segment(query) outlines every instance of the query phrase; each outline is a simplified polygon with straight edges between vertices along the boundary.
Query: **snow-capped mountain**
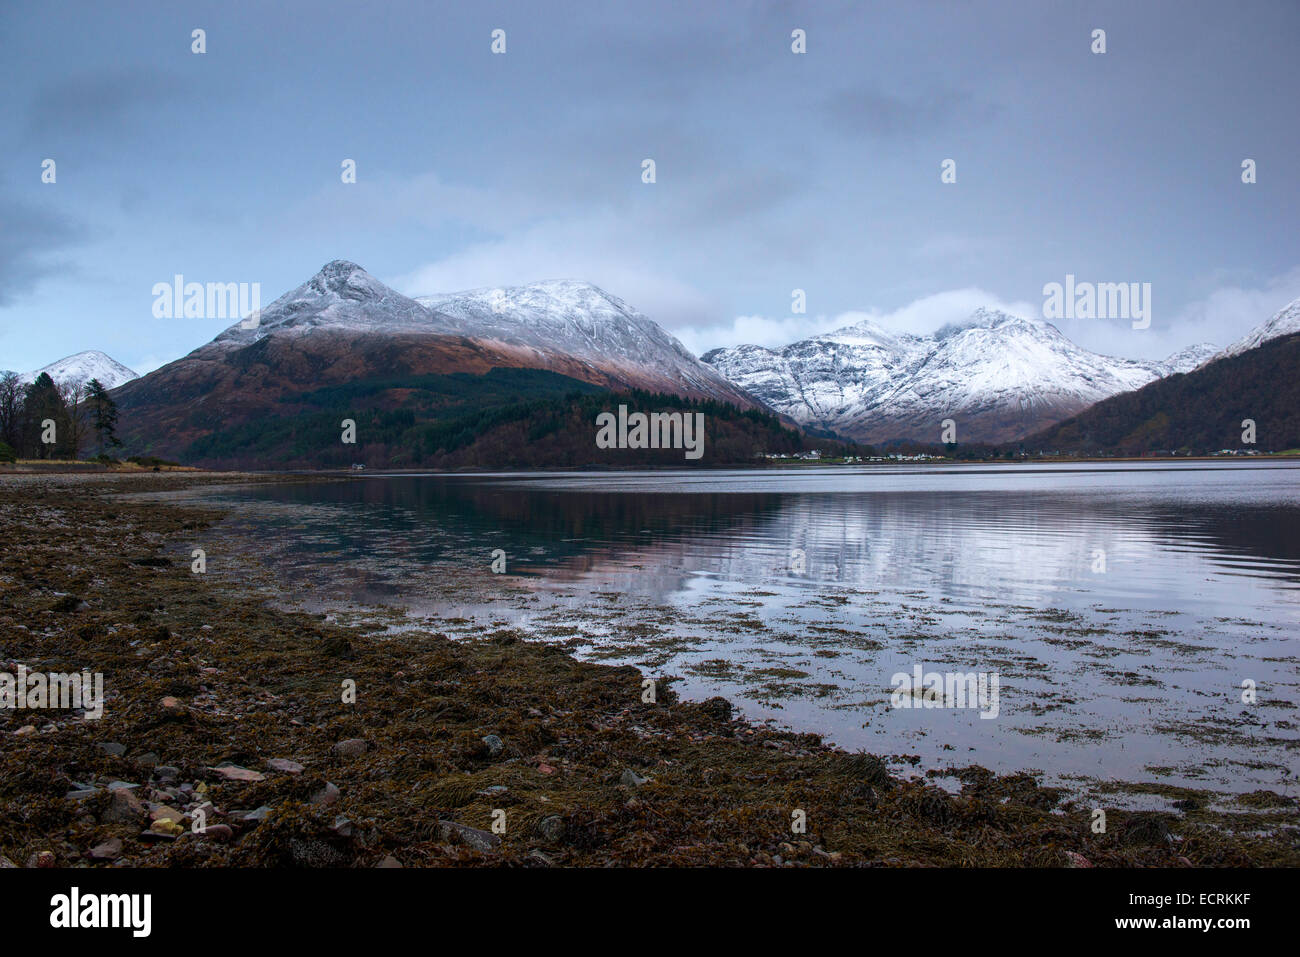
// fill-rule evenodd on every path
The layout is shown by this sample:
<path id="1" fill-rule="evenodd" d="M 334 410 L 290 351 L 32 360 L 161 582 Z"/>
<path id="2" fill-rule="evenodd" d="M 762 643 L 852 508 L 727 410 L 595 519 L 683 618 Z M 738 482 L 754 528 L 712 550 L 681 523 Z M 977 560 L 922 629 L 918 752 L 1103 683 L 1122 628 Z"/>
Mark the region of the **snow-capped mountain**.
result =
<path id="1" fill-rule="evenodd" d="M 337 259 L 327 264 L 308 281 L 284 294 L 253 316 L 246 317 L 217 336 L 210 345 L 223 349 L 242 348 L 270 336 L 301 336 L 324 331 L 368 333 L 458 334 L 459 330 L 448 318 L 391 289 L 354 263 Z"/>
<path id="2" fill-rule="evenodd" d="M 1300 298 L 1280 309 L 1273 317 L 1214 356 L 1215 359 L 1236 355 L 1258 346 L 1272 339 L 1282 336 L 1300 333 Z"/>
<path id="3" fill-rule="evenodd" d="M 71 355 L 36 370 L 20 375 L 20 381 L 24 384 L 31 384 L 41 373 L 47 373 L 57 384 L 78 380 L 88 383 L 92 378 L 96 379 L 109 390 L 139 377 L 135 372 L 102 352 L 89 350 Z"/>
<path id="4" fill-rule="evenodd" d="M 1049 323 L 982 308 L 962 323 L 950 324 L 930 336 L 896 335 L 869 321 L 773 350 L 750 346 L 710 351 L 703 358 L 731 380 L 799 423 L 872 443 L 900 437 L 938 442 L 944 418 L 956 421 L 958 441 L 1007 441 L 1029 434 L 1119 392 L 1130 391 L 1173 372 L 1194 368 L 1213 348 L 1205 346 L 1190 347 L 1161 362 L 1126 359 L 1095 354 L 1074 344 Z"/>
<path id="5" fill-rule="evenodd" d="M 546 369 L 602 385 L 621 386 L 723 400 L 748 407 L 755 403 L 709 366 L 701 362 L 656 323 L 592 284 L 569 280 L 542 282 L 519 287 L 478 290 L 412 299 L 391 289 L 354 263 L 338 260 L 328 263 L 311 279 L 275 300 L 252 320 L 246 318 L 223 332 L 207 348 L 222 352 L 246 347 L 268 337 L 289 338 L 321 333 L 443 336 L 463 337 L 507 360 L 501 364 Z"/>
<path id="6" fill-rule="evenodd" d="M 148 444 L 149 453 L 173 458 L 194 455 L 212 462 L 256 459 L 255 454 L 230 435 L 263 435 L 276 423 L 312 421 L 314 439 L 298 438 L 292 454 L 301 456 L 309 443 L 327 441 L 319 430 L 317 396 L 346 397 L 349 412 L 387 414 L 403 410 L 430 422 L 441 411 L 428 405 L 440 400 L 411 379 L 452 376 L 487 377 L 497 370 L 540 370 L 617 392 L 633 389 L 727 402 L 746 409 L 759 407 L 756 401 L 692 355 L 671 335 L 615 298 L 586 283 L 563 282 L 435 297 L 421 303 L 390 288 L 353 263 L 337 259 L 251 317 L 245 317 L 193 352 L 127 384 L 116 393 L 124 436 Z M 516 400 L 529 401 L 532 389 L 557 387 L 546 377 L 513 376 Z M 370 444 L 368 453 L 374 462 L 398 462 L 402 451 Z M 225 436 L 214 450 L 190 451 L 213 434 Z M 466 391 L 482 393 L 484 389 L 467 379 Z"/>
<path id="7" fill-rule="evenodd" d="M 551 280 L 517 287 L 491 288 L 416 298 L 417 303 L 451 319 L 463 334 L 544 365 L 548 356 L 559 355 L 579 360 L 597 370 L 641 382 L 643 387 L 717 397 L 746 406 L 753 403 L 713 368 L 701 362 L 663 328 L 616 297 L 585 281 Z"/>
<path id="8" fill-rule="evenodd" d="M 1159 376 L 1163 377 L 1177 373 L 1187 373 L 1197 368 L 1221 352 L 1218 347 L 1210 343 L 1198 343 L 1186 347 L 1172 354 L 1162 362 L 1157 364 L 1162 370 Z"/>

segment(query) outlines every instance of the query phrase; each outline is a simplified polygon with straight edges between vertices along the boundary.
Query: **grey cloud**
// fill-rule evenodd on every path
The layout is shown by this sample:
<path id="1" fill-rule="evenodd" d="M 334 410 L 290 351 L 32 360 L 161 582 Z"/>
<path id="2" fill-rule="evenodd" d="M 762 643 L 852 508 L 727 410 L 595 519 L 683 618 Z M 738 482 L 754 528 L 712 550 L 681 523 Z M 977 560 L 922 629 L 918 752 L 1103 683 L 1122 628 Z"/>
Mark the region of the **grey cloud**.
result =
<path id="1" fill-rule="evenodd" d="M 918 96 L 902 97 L 869 88 L 842 89 L 826 98 L 822 105 L 823 114 L 829 126 L 843 133 L 893 138 L 923 135 L 957 122 L 983 122 L 993 117 L 997 111 L 992 105 L 977 102 L 969 94 L 959 91 L 934 91 Z"/>
<path id="2" fill-rule="evenodd" d="M 163 103 L 179 93 L 179 79 L 157 71 L 142 69 L 133 69 L 81 74 L 46 84 L 37 89 L 30 103 L 27 116 L 29 132 L 39 135 L 65 130 L 87 128 L 104 129 L 119 125 L 141 109 Z"/>
<path id="3" fill-rule="evenodd" d="M 31 204 L 0 197 L 0 307 L 9 307 L 33 290 L 42 278 L 55 273 L 65 274 L 70 270 L 68 265 L 50 257 L 67 247 L 83 241 L 86 237 L 85 229 L 62 214 Z"/>

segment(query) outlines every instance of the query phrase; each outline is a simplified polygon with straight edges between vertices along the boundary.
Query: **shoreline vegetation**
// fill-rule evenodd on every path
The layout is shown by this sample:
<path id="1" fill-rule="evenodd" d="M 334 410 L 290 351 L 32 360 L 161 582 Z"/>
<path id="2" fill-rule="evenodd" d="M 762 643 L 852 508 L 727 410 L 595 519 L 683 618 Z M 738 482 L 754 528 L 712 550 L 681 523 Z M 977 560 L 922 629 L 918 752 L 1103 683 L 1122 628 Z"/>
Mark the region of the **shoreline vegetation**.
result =
<path id="1" fill-rule="evenodd" d="M 681 701 L 662 683 L 655 703 L 642 702 L 643 674 L 635 668 L 579 661 L 554 646 L 499 627 L 470 642 L 419 629 L 387 635 L 276 607 L 243 576 L 193 574 L 189 559 L 197 536 L 223 518 L 221 508 L 138 502 L 121 494 L 255 481 L 302 481 L 302 475 L 194 472 L 159 468 L 118 474 L 30 471 L 0 475 L 0 671 L 103 672 L 106 693 L 103 719 L 91 722 L 72 711 L 0 710 L 0 866 L 282 866 L 337 867 L 469 865 L 974 866 L 1298 866 L 1300 801 L 1267 790 L 1241 796 L 1238 813 L 1213 812 L 1209 793 L 1171 788 L 1178 812 L 1108 810 L 1105 834 L 1092 832 L 1092 811 L 1025 774 L 997 775 L 978 767 L 930 771 L 912 780 L 893 775 L 882 758 L 827 747 L 817 735 L 788 733 L 739 720 L 726 700 Z M 356 704 L 342 702 L 348 681 L 355 683 Z"/>
<path id="2" fill-rule="evenodd" d="M 958 466 L 1072 464 L 1112 464 L 1186 462 L 1259 462 L 1300 460 L 1300 449 L 1277 452 L 1256 452 L 1213 455 L 1074 456 L 1056 455 L 1029 455 L 1013 457 L 955 458 L 933 453 L 920 457 L 882 458 L 870 461 L 855 457 L 849 459 L 830 457 L 807 459 L 795 457 L 765 459 L 748 463 L 704 463 L 688 461 L 666 464 L 593 466 L 481 467 L 440 468 L 432 467 L 374 467 L 363 470 L 373 474 L 448 474 L 562 472 L 673 471 L 688 469 L 729 470 L 855 466 Z M 19 459 L 12 462 L 0 462 L 0 475 L 41 474 L 51 475 L 96 473 L 113 474 L 175 473 L 214 476 L 245 475 L 263 480 L 276 477 L 333 476 L 355 474 L 355 469 L 342 466 L 311 468 L 271 468 L 264 470 L 211 470 L 160 459 L 99 461 L 95 460 Z"/>

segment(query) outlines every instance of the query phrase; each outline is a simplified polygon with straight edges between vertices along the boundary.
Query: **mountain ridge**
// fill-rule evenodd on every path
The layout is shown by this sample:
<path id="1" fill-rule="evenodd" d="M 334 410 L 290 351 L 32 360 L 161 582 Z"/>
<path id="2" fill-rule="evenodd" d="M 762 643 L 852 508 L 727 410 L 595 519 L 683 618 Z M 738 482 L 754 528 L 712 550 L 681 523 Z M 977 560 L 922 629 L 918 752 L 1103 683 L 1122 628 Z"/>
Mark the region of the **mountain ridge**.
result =
<path id="1" fill-rule="evenodd" d="M 401 295 L 349 260 L 332 260 L 309 279 L 183 357 L 119 388 L 114 394 L 121 411 L 121 432 L 152 454 L 181 460 L 198 448 L 220 449 L 223 455 L 201 460 L 208 464 L 251 460 L 227 443 L 206 440 L 215 434 L 270 435 L 255 423 L 315 414 L 311 395 L 325 388 L 348 387 L 357 404 L 355 414 L 439 416 L 456 402 L 445 390 L 428 392 L 423 385 L 460 374 L 481 378 L 496 369 L 531 369 L 558 375 L 576 387 L 587 385 L 610 391 L 639 391 L 733 404 L 742 410 L 761 410 L 761 404 L 694 357 L 672 336 L 616 298 L 589 284 L 522 286 L 495 304 L 472 292 L 444 297 L 449 312 Z M 288 434 L 276 433 L 284 443 L 266 449 L 267 463 L 310 461 L 310 452 Z M 521 375 L 510 380 L 520 390 L 513 398 L 495 389 L 484 402 L 528 401 L 541 379 Z M 576 333 L 589 333 L 572 355 L 547 337 L 558 330 Z M 550 310 L 558 290 L 569 294 L 561 317 L 536 316 L 539 301 Z M 325 441 L 327 433 L 316 430 L 310 442 Z"/>
<path id="2" fill-rule="evenodd" d="M 945 418 L 956 421 L 959 441 L 1009 441 L 1065 418 L 1108 396 L 1138 388 L 1159 377 L 1194 367 L 1214 351 L 1207 343 L 1188 347 L 1162 361 L 1136 360 L 1100 355 L 1075 345 L 1049 322 L 982 307 L 961 320 L 948 323 L 929 336 L 893 332 L 869 320 L 790 344 L 778 350 L 749 345 L 708 351 L 702 358 L 743 388 L 804 427 L 815 428 L 867 443 L 898 439 L 937 441 Z"/>
<path id="3" fill-rule="evenodd" d="M 31 384 L 43 373 L 48 374 L 57 384 L 79 379 L 87 383 L 94 377 L 108 390 L 140 377 L 137 373 L 101 351 L 95 350 L 85 350 L 62 358 L 39 369 L 19 374 L 19 381 L 25 385 Z"/>

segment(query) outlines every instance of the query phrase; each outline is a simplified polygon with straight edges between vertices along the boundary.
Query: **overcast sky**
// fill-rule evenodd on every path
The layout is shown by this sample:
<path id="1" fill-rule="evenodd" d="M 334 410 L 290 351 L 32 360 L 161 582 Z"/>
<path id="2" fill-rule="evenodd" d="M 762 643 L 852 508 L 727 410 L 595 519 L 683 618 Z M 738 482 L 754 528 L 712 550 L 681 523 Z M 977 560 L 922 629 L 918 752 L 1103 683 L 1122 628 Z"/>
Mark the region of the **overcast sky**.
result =
<path id="1" fill-rule="evenodd" d="M 335 258 L 351 259 L 407 295 L 560 278 L 590 279 L 675 332 L 694 352 L 745 341 L 778 345 L 870 315 L 906 331 L 928 332 L 985 304 L 1040 316 L 1045 282 L 1151 282 L 1152 327 L 1095 319 L 1056 322 L 1069 337 L 1103 353 L 1154 358 L 1199 340 L 1227 344 L 1300 295 L 1300 5 L 1293 0 L 1224 2 L 748 2 L 350 2 L 42 3 L 0 5 L 0 368 L 31 369 L 82 349 L 99 349 L 144 372 L 208 342 L 228 321 L 154 318 L 152 287 L 178 273 L 193 282 L 261 282 L 264 305 Z M 791 314 L 791 291 L 806 290 L 807 314 Z M 1258 183 L 1241 183 L 1244 158 L 1256 160 Z M 341 183 L 343 160 L 357 161 L 357 183 Z M 940 182 L 943 160 L 956 160 L 957 183 Z M 191 53 L 193 29 L 205 29 L 207 53 Z M 806 30 L 807 53 L 791 52 L 793 29 Z M 43 159 L 56 160 L 57 182 L 41 183 Z M 490 52 L 495 28 L 506 30 L 506 54 Z M 1095 28 L 1106 30 L 1106 53 L 1091 53 Z M 644 158 L 655 159 L 657 182 L 642 183 Z"/>

